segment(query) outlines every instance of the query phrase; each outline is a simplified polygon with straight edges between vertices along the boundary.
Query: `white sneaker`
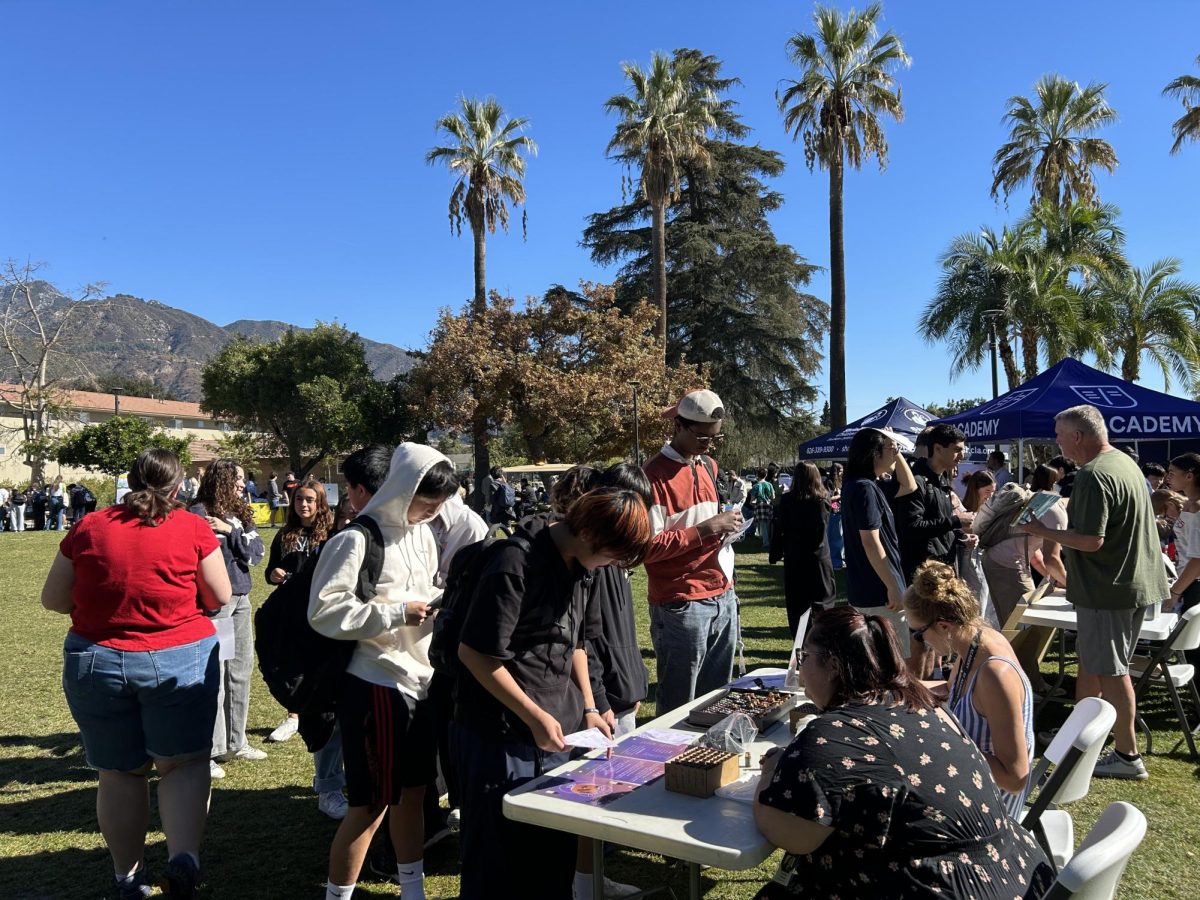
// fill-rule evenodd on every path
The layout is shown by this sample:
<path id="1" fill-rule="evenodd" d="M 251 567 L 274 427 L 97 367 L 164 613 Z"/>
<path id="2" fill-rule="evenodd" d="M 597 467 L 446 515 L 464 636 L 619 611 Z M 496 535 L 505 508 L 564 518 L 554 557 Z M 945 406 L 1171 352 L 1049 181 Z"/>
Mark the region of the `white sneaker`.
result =
<path id="1" fill-rule="evenodd" d="M 614 881 L 606 876 L 603 880 L 604 882 L 604 892 L 605 900 L 614 900 L 614 898 L 624 898 L 634 896 L 642 893 L 642 889 L 636 886 Z"/>
<path id="2" fill-rule="evenodd" d="M 240 760 L 253 761 L 260 761 L 266 759 L 268 754 L 260 749 L 247 745 L 232 754 L 232 758 Z"/>
<path id="3" fill-rule="evenodd" d="M 295 736 L 298 731 L 298 718 L 287 716 L 270 734 L 266 740 L 269 742 L 284 742 Z"/>
<path id="4" fill-rule="evenodd" d="M 452 833 L 458 833 L 461 828 L 461 812 L 457 807 L 449 811 L 446 818 L 446 824 Z"/>
<path id="5" fill-rule="evenodd" d="M 210 777 L 214 779 L 221 779 L 226 777 L 226 771 L 214 760 L 210 759 Z"/>
<path id="6" fill-rule="evenodd" d="M 332 791 L 319 794 L 318 805 L 319 811 L 335 821 L 344 819 L 348 811 L 348 801 L 341 791 Z"/>
<path id="7" fill-rule="evenodd" d="M 1103 777 L 1133 780 L 1148 780 L 1148 774 L 1143 760 L 1141 756 L 1131 761 L 1120 756 L 1116 751 L 1112 750 L 1098 759 L 1093 772 L 1094 777 Z"/>

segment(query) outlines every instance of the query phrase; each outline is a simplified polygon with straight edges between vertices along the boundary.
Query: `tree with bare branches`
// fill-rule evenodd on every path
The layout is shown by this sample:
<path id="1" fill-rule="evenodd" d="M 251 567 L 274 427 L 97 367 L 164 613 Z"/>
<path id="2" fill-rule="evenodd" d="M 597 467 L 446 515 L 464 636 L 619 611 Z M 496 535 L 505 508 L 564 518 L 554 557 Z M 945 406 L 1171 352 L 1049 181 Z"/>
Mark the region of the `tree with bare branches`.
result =
<path id="1" fill-rule="evenodd" d="M 30 469 L 30 480 L 36 484 L 44 483 L 45 463 L 54 455 L 54 421 L 62 418 L 67 381 L 87 373 L 71 370 L 69 350 L 78 336 L 73 327 L 87 301 L 96 301 L 104 288 L 99 282 L 87 285 L 71 298 L 35 276 L 44 264 L 26 261 L 23 265 L 9 258 L 0 270 L 0 380 L 5 386 L 2 399 L 22 421 L 17 428 L 0 428 L 16 437 L 16 450 Z"/>

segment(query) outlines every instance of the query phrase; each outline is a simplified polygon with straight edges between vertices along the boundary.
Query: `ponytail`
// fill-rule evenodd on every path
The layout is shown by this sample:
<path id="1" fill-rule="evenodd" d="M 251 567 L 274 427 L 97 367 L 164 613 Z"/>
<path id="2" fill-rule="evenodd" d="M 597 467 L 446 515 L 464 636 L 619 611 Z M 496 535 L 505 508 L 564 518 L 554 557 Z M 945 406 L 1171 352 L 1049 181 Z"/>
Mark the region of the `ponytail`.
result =
<path id="1" fill-rule="evenodd" d="M 169 451 L 158 448 L 149 448 L 139 454 L 130 470 L 128 478 L 131 491 L 124 497 L 123 504 L 127 511 L 139 518 L 142 525 L 155 527 L 163 522 L 174 509 L 183 508 L 181 504 L 170 496 L 182 480 L 183 469 L 177 456 Z"/>

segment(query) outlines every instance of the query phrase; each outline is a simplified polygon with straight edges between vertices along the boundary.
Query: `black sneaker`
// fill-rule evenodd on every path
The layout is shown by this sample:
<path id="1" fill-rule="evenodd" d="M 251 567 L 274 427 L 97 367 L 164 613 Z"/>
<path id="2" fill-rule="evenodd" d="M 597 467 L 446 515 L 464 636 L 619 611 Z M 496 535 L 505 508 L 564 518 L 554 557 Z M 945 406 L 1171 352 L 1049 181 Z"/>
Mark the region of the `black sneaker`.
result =
<path id="1" fill-rule="evenodd" d="M 385 851 L 380 851 L 370 855 L 367 865 L 368 870 L 375 876 L 390 883 L 399 884 L 396 859 L 394 853 Z"/>
<path id="2" fill-rule="evenodd" d="M 147 881 L 146 870 L 144 864 L 129 878 L 114 878 L 116 887 L 118 900 L 144 900 L 152 895 L 153 891 Z"/>
<path id="3" fill-rule="evenodd" d="M 182 852 L 169 860 L 165 877 L 160 886 L 164 895 L 171 900 L 197 900 L 200 875 L 198 866 L 191 856 Z"/>

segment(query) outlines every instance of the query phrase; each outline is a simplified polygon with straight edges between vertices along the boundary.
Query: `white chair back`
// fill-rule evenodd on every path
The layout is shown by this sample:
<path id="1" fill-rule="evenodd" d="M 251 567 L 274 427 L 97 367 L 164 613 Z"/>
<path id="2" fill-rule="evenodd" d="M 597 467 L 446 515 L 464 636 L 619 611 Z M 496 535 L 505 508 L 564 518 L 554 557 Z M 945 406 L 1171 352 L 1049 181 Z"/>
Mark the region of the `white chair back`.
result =
<path id="1" fill-rule="evenodd" d="M 1182 614 L 1181 621 L 1182 627 L 1177 630 L 1171 644 L 1171 650 L 1194 650 L 1200 647 L 1200 605 L 1193 607 Z"/>
<path id="2" fill-rule="evenodd" d="M 1114 802 L 1106 808 L 1075 854 L 1060 871 L 1055 883 L 1047 894 L 1047 898 L 1072 897 L 1081 900 L 1112 900 L 1118 884 L 1130 858 L 1144 838 L 1147 828 L 1146 818 L 1137 808 L 1127 802 Z"/>
<path id="3" fill-rule="evenodd" d="M 1088 792 L 1095 763 L 1115 722 L 1116 714 L 1114 707 L 1102 698 L 1088 697 L 1078 703 L 1045 752 L 1045 758 L 1061 767 L 1072 747 L 1080 753 L 1069 773 L 1054 780 L 1058 781 L 1058 788 L 1049 801 L 1056 805 L 1072 802 L 1085 796 Z"/>

